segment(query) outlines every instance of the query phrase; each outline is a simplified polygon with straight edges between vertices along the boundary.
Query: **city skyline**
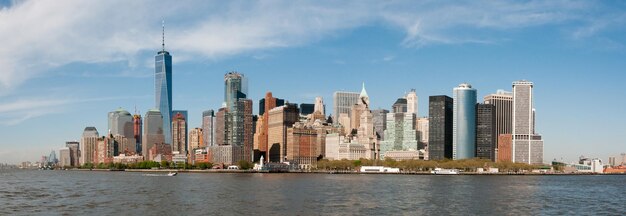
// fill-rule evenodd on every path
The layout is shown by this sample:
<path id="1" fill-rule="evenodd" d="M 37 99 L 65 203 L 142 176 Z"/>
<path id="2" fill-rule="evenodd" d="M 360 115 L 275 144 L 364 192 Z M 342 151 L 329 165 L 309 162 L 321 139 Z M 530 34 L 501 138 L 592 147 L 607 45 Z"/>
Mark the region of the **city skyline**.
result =
<path id="1" fill-rule="evenodd" d="M 544 162 L 562 158 L 573 160 L 582 154 L 605 159 L 625 151 L 626 144 L 622 138 L 602 134 L 617 134 L 625 128 L 618 120 L 626 118 L 619 108 L 624 106 L 624 93 L 614 91 L 625 77 L 619 73 L 624 68 L 624 41 L 607 33 L 589 33 L 585 38 L 608 38 L 622 46 L 613 45 L 606 51 L 592 42 L 580 43 L 575 39 L 566 40 L 558 31 L 548 31 L 551 25 L 565 25 L 551 22 L 517 26 L 515 30 L 487 27 L 486 33 L 496 38 L 494 42 L 485 43 L 474 41 L 446 42 L 429 39 L 427 33 L 405 32 L 392 24 L 363 24 L 346 27 L 334 27 L 313 39 L 308 38 L 303 42 L 296 42 L 273 35 L 269 38 L 260 38 L 262 42 L 277 38 L 286 45 L 275 45 L 219 51 L 212 54 L 205 50 L 194 51 L 184 42 L 185 22 L 178 20 L 168 25 L 168 35 L 172 34 L 168 48 L 173 57 L 172 110 L 189 110 L 189 128 L 201 127 L 202 112 L 209 109 L 218 110 L 223 102 L 223 73 L 233 70 L 244 73 L 249 80 L 248 98 L 253 100 L 254 114 L 258 114 L 257 102 L 270 90 L 275 97 L 294 103 L 314 103 L 316 97 L 321 96 L 332 108 L 332 95 L 336 91 L 358 92 L 363 82 L 367 85 L 372 109 L 389 109 L 397 98 L 412 89 L 416 89 L 420 116 L 427 116 L 429 95 L 452 95 L 452 90 L 458 83 L 469 82 L 477 90 L 479 99 L 500 89 L 511 91 L 511 82 L 525 79 L 535 82 L 533 94 L 537 117 L 537 130 L 544 135 Z M 0 61 L 11 68 L 0 73 L 0 129 L 4 138 L 0 143 L 0 162 L 16 163 L 25 160 L 36 161 L 39 156 L 60 148 L 66 141 L 79 140 L 85 126 L 95 126 L 102 135 L 106 133 L 107 113 L 120 107 L 131 111 L 136 107 L 141 115 L 153 108 L 154 66 L 143 62 L 154 61 L 154 52 L 159 51 L 160 43 L 152 37 L 156 29 L 160 30 L 160 20 L 142 23 L 138 35 L 147 36 L 138 44 L 121 42 L 111 49 L 104 46 L 106 53 L 136 45 L 142 47 L 132 52 L 121 55 L 107 54 L 107 60 L 74 57 L 54 65 L 36 65 L 29 69 L 14 65 L 37 57 L 27 53 Z M 563 104 L 579 102 L 580 98 L 593 98 L 597 96 L 605 99 L 616 98 L 615 107 L 598 107 L 584 103 L 574 107 L 558 107 Z M 19 14 L 42 3 L 27 2 L 1 5 L 6 8 L 0 14 L 10 11 Z M 549 36 L 534 38 L 537 28 L 548 32 Z M 10 27 L 1 27 L 0 39 L 6 39 Z M 481 33 L 479 25 L 469 25 L 480 38 Z M 28 76 L 19 74 L 24 69 L 38 73 Z M 23 136 L 32 130 L 39 132 L 37 137 Z M 383 40 L 373 40 L 366 35 L 375 35 Z M 1 51 L 16 52 L 7 46 Z M 241 44 L 247 41 L 260 42 L 246 37 Z M 418 34 L 417 39 L 408 39 L 412 34 Z M 281 26 L 263 26 L 271 30 Z M 8 22 L 17 21 L 15 17 L 9 17 Z M 131 33 L 117 29 L 118 34 Z M 582 127 L 603 124 L 597 128 Z M 575 137 L 582 132 L 589 136 Z M 209 31 L 198 35 L 210 36 Z M 176 19 L 171 15 L 164 20 Z M 561 28 L 564 32 L 571 24 Z M 587 112 L 595 115 L 580 115 Z"/>

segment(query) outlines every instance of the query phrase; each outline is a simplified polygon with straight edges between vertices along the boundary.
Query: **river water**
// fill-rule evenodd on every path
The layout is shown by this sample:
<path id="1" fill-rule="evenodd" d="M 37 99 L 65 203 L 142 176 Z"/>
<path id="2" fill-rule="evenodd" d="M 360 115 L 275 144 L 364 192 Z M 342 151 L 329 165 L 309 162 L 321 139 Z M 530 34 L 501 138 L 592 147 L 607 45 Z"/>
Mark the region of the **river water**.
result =
<path id="1" fill-rule="evenodd" d="M 182 173 L 174 177 L 147 175 L 143 173 L 126 172 L 54 171 L 24 170 L 0 170 L 0 215 L 481 215 L 626 215 L 626 176 L 563 176 L 463 176 L 395 175 L 289 174 L 266 174 Z"/>

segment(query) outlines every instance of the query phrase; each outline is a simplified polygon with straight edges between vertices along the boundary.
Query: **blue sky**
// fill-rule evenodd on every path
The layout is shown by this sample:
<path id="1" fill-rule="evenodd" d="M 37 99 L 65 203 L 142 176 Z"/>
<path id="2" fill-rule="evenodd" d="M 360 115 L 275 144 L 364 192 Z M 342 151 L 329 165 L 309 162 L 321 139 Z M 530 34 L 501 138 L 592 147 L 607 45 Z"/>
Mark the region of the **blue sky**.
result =
<path id="1" fill-rule="evenodd" d="M 341 3 L 320 1 L 188 1 L 167 3 L 152 1 L 0 1 L 0 158 L 0 162 L 36 161 L 40 156 L 64 146 L 65 141 L 78 140 L 85 126 L 96 126 L 101 134 L 107 131 L 106 113 L 122 106 L 132 113 L 136 107 L 142 115 L 154 105 L 154 57 L 161 44 L 161 19 L 166 21 L 166 49 L 173 55 L 173 107 L 190 111 L 190 127 L 199 127 L 202 110 L 219 108 L 223 99 L 223 74 L 235 69 L 249 78 L 249 97 L 257 101 L 268 91 L 291 102 L 313 102 L 316 96 L 322 96 L 331 113 L 333 91 L 339 90 L 358 91 L 364 81 L 374 108 L 389 108 L 396 99 L 413 87 L 418 91 L 420 116 L 427 115 L 428 95 L 452 94 L 452 88 L 463 82 L 471 83 L 478 91 L 479 98 L 500 89 L 510 90 L 512 81 L 526 79 L 535 82 L 537 129 L 545 138 L 545 161 L 556 158 L 571 161 L 582 155 L 604 159 L 626 151 L 626 139 L 619 135 L 626 130 L 625 95 L 622 84 L 626 79 L 626 3 L 619 1 L 436 1 L 350 1 Z"/>

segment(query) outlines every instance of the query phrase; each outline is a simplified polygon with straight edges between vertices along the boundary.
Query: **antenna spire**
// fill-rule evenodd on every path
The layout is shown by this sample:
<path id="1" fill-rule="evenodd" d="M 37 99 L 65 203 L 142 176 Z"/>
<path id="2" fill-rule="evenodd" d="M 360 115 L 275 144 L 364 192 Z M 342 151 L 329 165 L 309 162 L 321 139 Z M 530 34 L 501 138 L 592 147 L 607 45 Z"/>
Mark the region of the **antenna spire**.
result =
<path id="1" fill-rule="evenodd" d="M 165 46 L 164 41 L 164 34 L 165 22 L 163 18 L 162 23 L 162 51 L 165 51 L 164 46 Z"/>

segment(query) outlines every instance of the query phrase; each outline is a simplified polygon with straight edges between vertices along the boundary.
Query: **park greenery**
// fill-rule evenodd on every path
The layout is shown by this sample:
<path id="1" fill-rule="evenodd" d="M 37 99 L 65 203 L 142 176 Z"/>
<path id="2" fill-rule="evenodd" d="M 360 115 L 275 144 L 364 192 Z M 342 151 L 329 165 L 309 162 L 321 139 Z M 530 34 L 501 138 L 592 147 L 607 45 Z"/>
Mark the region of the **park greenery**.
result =
<path id="1" fill-rule="evenodd" d="M 324 159 L 317 162 L 317 170 L 355 170 L 362 166 L 381 166 L 399 168 L 405 172 L 425 172 L 433 170 L 436 168 L 453 169 L 457 169 L 468 172 L 474 172 L 478 168 L 498 168 L 500 172 L 519 172 L 542 168 L 542 166 L 532 165 L 522 163 L 502 162 L 493 162 L 489 160 L 479 159 L 455 160 L 442 160 L 438 161 L 432 160 L 407 160 L 397 161 L 392 159 L 378 160 L 370 160 L 366 159 L 356 160 L 334 160 L 332 161 Z"/>

